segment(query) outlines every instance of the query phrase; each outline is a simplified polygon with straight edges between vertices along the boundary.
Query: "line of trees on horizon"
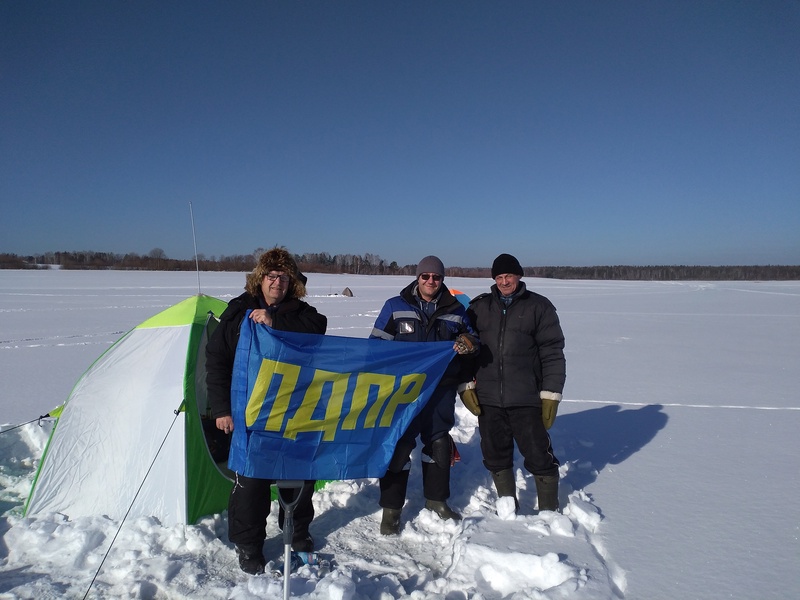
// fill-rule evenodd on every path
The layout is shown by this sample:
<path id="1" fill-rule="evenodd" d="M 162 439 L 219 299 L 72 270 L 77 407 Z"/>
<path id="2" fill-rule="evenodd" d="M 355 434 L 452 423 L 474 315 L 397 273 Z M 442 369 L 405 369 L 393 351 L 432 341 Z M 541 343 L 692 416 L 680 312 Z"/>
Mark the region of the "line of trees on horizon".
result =
<path id="1" fill-rule="evenodd" d="M 250 272 L 265 248 L 257 248 L 252 254 L 206 257 L 201 254 L 192 259 L 170 259 L 161 248 L 155 248 L 145 255 L 133 253 L 120 254 L 104 252 L 84 251 L 49 252 L 36 255 L 21 256 L 9 253 L 0 253 L 0 269 L 42 269 L 55 268 L 69 270 L 137 270 L 160 271 L 195 271 Z M 611 265 L 586 267 L 556 266 L 524 267 L 525 275 L 531 277 L 558 279 L 665 281 L 696 280 L 709 281 L 800 280 L 800 266 L 772 265 L 699 266 L 673 265 L 656 266 Z M 310 273 L 343 273 L 373 275 L 415 275 L 416 264 L 399 266 L 395 261 L 389 262 L 374 254 L 332 254 L 324 253 L 292 254 L 302 272 Z M 448 277 L 491 278 L 490 267 L 448 267 L 445 272 Z"/>

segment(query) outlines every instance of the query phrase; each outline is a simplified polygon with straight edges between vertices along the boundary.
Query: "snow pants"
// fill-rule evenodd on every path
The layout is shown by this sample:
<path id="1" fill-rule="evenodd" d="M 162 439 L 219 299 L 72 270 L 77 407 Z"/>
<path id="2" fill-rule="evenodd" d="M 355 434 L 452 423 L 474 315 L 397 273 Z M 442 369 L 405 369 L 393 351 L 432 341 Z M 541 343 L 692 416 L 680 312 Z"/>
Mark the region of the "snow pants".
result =
<path id="1" fill-rule="evenodd" d="M 513 468 L 514 450 L 515 443 L 524 460 L 524 466 L 531 474 L 542 476 L 558 475 L 559 460 L 554 455 L 549 434 L 542 421 L 542 410 L 540 406 L 504 408 L 481 404 L 482 412 L 478 419 L 484 465 L 491 473 Z"/>
<path id="2" fill-rule="evenodd" d="M 262 546 L 266 538 L 266 527 L 271 508 L 271 486 L 276 482 L 272 480 L 252 478 L 236 473 L 234 486 L 229 497 L 228 514 L 228 536 L 230 541 L 238 546 Z M 293 511 L 294 523 L 293 541 L 303 541 L 309 534 L 309 526 L 315 515 L 312 500 L 313 494 L 307 493 Z M 284 512 L 282 506 L 279 511 L 278 521 L 279 527 L 283 528 Z"/>
<path id="3" fill-rule="evenodd" d="M 455 422 L 455 404 L 456 388 L 449 386 L 439 386 L 421 412 L 413 419 L 408 428 L 398 441 L 386 473 L 379 481 L 381 494 L 379 504 L 383 508 L 401 509 L 405 503 L 408 481 L 411 465 L 411 452 L 416 446 L 416 438 L 420 437 L 423 445 L 422 452 L 422 472 L 424 497 L 429 500 L 444 501 L 450 497 L 450 464 L 452 453 L 452 442 L 449 433 Z"/>

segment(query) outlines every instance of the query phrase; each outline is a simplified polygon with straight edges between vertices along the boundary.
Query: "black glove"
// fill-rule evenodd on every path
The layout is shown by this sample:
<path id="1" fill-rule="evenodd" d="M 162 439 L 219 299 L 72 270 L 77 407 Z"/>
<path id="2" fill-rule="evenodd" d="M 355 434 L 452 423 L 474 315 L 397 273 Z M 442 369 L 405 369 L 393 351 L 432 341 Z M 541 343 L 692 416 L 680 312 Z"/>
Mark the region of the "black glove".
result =
<path id="1" fill-rule="evenodd" d="M 481 410 L 475 388 L 475 381 L 469 381 L 461 384 L 458 388 L 458 393 L 461 400 L 465 407 L 473 414 L 477 416 L 481 415 Z"/>
<path id="2" fill-rule="evenodd" d="M 540 398 L 542 402 L 542 418 L 545 429 L 550 429 L 554 423 L 561 398 L 561 394 L 547 391 L 542 391 L 540 394 Z"/>

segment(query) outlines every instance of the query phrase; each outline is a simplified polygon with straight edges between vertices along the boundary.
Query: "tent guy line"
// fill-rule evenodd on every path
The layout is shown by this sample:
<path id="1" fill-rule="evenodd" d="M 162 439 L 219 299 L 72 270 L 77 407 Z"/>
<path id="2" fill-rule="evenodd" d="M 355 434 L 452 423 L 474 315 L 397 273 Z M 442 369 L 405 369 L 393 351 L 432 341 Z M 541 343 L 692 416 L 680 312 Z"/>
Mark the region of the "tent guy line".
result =
<path id="1" fill-rule="evenodd" d="M 83 597 L 83 600 L 87 598 L 99 575 L 130 513 L 142 490 L 147 479 L 167 440 L 172 432 L 181 410 L 185 407 L 185 400 L 181 402 L 178 409 L 173 410 L 175 417 L 172 421 L 145 474 L 131 501 L 125 514 L 121 520 L 111 541 L 103 556 Z"/>
<path id="2" fill-rule="evenodd" d="M 585 403 L 611 405 L 634 406 L 655 406 L 670 407 L 693 408 L 729 409 L 748 410 L 763 410 L 786 411 L 800 411 L 800 407 L 783 407 L 761 406 L 729 405 L 688 404 L 682 403 L 669 403 L 657 402 L 653 403 L 647 402 L 627 402 L 578 399 L 570 399 L 564 398 L 561 402 L 568 403 Z"/>

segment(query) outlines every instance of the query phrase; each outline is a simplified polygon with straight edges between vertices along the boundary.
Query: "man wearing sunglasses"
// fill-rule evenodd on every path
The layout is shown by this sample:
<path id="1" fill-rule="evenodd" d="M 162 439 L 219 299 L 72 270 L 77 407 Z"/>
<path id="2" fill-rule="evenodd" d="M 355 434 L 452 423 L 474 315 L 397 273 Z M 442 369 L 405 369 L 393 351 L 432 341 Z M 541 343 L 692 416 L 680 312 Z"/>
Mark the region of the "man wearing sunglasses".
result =
<path id="1" fill-rule="evenodd" d="M 446 501 L 450 496 L 450 468 L 454 458 L 454 445 L 449 433 L 455 422 L 455 398 L 458 385 L 472 379 L 469 369 L 458 356 L 452 360 L 430 399 L 398 441 L 386 474 L 380 478 L 380 505 L 383 509 L 380 531 L 383 535 L 399 534 L 401 510 L 405 502 L 412 453 L 419 435 L 422 443 L 422 473 L 425 508 L 433 511 L 442 519 L 460 520 L 461 516 L 449 507 Z M 417 266 L 415 279 L 396 296 L 386 301 L 376 321 L 370 337 L 384 340 L 421 342 L 438 341 L 454 341 L 454 351 L 461 355 L 473 354 L 479 350 L 479 343 L 462 304 L 453 296 L 444 283 L 445 268 L 442 262 L 437 256 L 425 256 Z"/>

